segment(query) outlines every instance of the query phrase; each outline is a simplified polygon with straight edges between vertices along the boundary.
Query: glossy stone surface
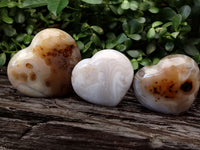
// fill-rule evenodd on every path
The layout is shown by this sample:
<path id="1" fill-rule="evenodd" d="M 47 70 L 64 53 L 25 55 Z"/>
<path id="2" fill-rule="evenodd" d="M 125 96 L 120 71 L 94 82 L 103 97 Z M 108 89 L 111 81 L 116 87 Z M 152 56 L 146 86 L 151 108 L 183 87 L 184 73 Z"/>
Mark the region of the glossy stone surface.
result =
<path id="1" fill-rule="evenodd" d="M 79 50 L 75 41 L 70 35 L 63 31 L 58 29 L 53 28 L 49 28 L 41 31 L 34 37 L 30 46 L 20 51 L 12 57 L 8 65 L 8 71 L 7 71 L 9 79 L 12 85 L 16 88 L 22 93 L 29 96 L 40 97 L 63 96 L 67 94 L 72 91 L 71 80 L 71 72 L 75 65 L 79 62 L 81 58 Z"/>
<path id="2" fill-rule="evenodd" d="M 157 65 L 144 67 L 137 72 L 135 76 L 134 83 L 134 91 L 137 98 L 141 104 L 150 109 L 156 111 L 168 114 L 179 114 L 189 109 L 196 97 L 199 89 L 200 81 L 199 70 L 198 66 L 194 60 L 188 56 L 182 55 L 176 54 L 178 55 L 171 55 L 167 56 L 161 60 Z"/>
<path id="3" fill-rule="evenodd" d="M 78 95 L 87 101 L 92 103 L 97 104 L 108 106 L 116 106 L 121 100 L 128 90 L 132 82 L 133 78 L 133 69 L 131 64 L 129 60 L 126 56 L 119 52 L 115 50 L 103 50 L 98 52 L 92 57 L 93 58 L 83 60 L 78 63 L 73 70 L 72 75 L 72 84 L 75 91 Z"/>

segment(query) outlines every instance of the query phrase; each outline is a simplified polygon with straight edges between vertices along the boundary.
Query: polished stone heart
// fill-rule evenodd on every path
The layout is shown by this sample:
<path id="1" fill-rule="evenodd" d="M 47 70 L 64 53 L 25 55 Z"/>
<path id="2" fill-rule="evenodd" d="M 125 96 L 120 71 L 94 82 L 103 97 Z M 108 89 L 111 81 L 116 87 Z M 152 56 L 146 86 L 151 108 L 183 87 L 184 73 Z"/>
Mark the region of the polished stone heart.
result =
<path id="1" fill-rule="evenodd" d="M 134 79 L 134 87 L 135 95 L 140 103 L 149 109 L 167 114 L 179 114 L 189 109 L 196 97 L 199 89 L 200 81 L 199 70 L 198 66 L 195 61 L 191 58 L 185 55 L 175 54 L 177 55 L 171 55 L 167 56 L 160 60 L 160 61 L 157 65 L 144 67 L 137 72 Z"/>
<path id="2" fill-rule="evenodd" d="M 40 97 L 47 97 L 64 96 L 68 94 L 72 91 L 71 80 L 71 75 L 73 67 L 79 62 L 81 58 L 79 50 L 75 41 L 70 35 L 63 31 L 59 29 L 52 28 L 48 28 L 41 31 L 35 36 L 30 45 L 13 56 L 8 65 L 8 77 L 12 85 L 22 93 L 29 96 Z"/>
<path id="3" fill-rule="evenodd" d="M 108 106 L 116 106 L 122 99 L 130 87 L 131 84 L 133 79 L 133 69 L 131 64 L 129 60 L 126 56 L 119 52 L 115 50 L 102 50 L 94 55 L 93 57 L 89 59 L 85 59 L 79 62 L 75 67 L 72 72 L 72 85 L 76 93 L 85 100 L 92 103 L 97 104 Z"/>

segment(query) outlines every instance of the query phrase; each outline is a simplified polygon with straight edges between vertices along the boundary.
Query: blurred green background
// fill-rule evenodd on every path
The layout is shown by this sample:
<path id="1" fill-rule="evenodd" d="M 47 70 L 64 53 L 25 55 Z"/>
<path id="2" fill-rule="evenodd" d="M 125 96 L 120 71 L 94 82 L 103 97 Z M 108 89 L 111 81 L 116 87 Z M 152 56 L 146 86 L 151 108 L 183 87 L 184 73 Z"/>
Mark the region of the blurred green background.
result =
<path id="1" fill-rule="evenodd" d="M 75 39 L 82 54 L 83 59 L 91 56 L 102 49 L 115 49 L 125 54 L 130 60 L 135 71 L 143 66 L 155 64 L 164 56 L 177 53 L 189 55 L 200 65 L 200 0 L 55 0 L 0 0 L 0 66 L 6 66 L 10 58 L 18 51 L 28 46 L 31 42 L 35 34 L 43 29 L 51 27 L 55 28 L 59 28 L 67 32 Z"/>

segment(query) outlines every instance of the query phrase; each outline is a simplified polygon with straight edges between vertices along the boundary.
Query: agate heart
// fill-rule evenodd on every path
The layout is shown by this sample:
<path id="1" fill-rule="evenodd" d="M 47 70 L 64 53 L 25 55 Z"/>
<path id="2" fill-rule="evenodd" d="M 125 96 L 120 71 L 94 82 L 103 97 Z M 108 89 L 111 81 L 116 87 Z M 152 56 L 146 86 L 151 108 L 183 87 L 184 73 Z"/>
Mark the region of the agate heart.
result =
<path id="1" fill-rule="evenodd" d="M 10 81 L 12 85 L 16 88 L 22 93 L 29 96 L 40 97 L 58 96 L 62 96 L 67 94 L 72 91 L 71 80 L 71 73 L 74 66 L 79 62 L 81 58 L 79 50 L 75 41 L 70 35 L 63 31 L 58 29 L 53 28 L 49 28 L 41 31 L 35 36 L 30 46 L 20 51 L 12 57 L 8 65 L 8 76 Z"/>
<path id="2" fill-rule="evenodd" d="M 121 100 L 129 89 L 133 79 L 133 69 L 131 64 L 129 60 L 126 56 L 119 52 L 115 50 L 104 50 L 97 52 L 92 58 L 83 60 L 78 63 L 73 70 L 72 75 L 72 85 L 76 93 L 85 100 L 92 103 L 108 106 L 116 106 Z"/>
<path id="3" fill-rule="evenodd" d="M 187 56 L 183 55 L 177 55 L 170 55 L 162 59 L 157 65 L 151 66 L 147 66 L 138 71 L 135 76 L 134 83 L 134 88 L 135 94 L 140 103 L 146 107 L 152 110 L 168 114 L 179 114 L 189 109 L 191 105 L 195 99 L 198 91 L 199 90 L 200 80 L 199 70 L 198 66 L 194 60 Z"/>

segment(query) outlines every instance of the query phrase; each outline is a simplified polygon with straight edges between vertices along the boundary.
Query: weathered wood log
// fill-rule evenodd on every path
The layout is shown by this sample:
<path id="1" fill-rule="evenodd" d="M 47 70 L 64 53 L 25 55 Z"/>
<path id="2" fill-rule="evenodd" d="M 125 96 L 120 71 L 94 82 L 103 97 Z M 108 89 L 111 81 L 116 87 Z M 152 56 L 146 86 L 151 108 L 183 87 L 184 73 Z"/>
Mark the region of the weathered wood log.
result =
<path id="1" fill-rule="evenodd" d="M 11 86 L 8 80 L 4 70 L 0 74 L 0 149 L 4 150 L 8 150 L 12 149 L 17 150 L 39 150 L 44 149 L 51 150 L 74 149 L 85 149 L 90 150 L 103 149 L 163 149 L 200 149 L 200 111 L 199 96 L 195 101 L 190 110 L 180 116 L 166 115 L 150 111 L 140 105 L 134 96 L 132 88 L 130 89 L 122 102 L 116 107 L 105 107 L 91 104 L 86 102 L 81 99 L 74 93 L 65 98 L 32 98 L 23 95 Z"/>

